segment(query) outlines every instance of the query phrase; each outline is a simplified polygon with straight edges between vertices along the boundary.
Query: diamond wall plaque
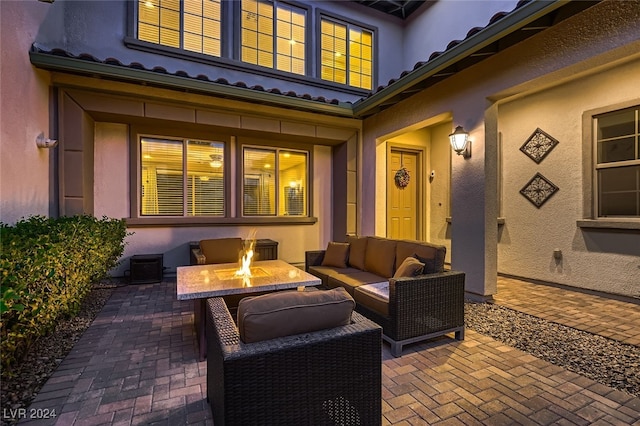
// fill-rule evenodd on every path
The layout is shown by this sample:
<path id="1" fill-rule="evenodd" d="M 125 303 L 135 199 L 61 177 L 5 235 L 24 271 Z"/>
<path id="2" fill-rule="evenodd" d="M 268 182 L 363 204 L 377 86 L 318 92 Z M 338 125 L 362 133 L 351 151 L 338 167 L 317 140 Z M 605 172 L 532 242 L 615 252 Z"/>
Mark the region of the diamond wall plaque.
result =
<path id="1" fill-rule="evenodd" d="M 544 159 L 559 142 L 554 138 L 539 128 L 537 128 L 533 133 L 519 149 L 538 164 Z"/>
<path id="2" fill-rule="evenodd" d="M 520 191 L 520 193 L 539 209 L 554 193 L 560 189 L 542 175 L 537 173 Z"/>

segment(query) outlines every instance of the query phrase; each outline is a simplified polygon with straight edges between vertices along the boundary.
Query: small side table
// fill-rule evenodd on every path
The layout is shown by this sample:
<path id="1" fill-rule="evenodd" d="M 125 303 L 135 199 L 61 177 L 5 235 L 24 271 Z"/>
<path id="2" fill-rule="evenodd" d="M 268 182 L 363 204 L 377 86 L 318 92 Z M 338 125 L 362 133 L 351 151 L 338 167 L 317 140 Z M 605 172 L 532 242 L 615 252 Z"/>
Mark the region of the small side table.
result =
<path id="1" fill-rule="evenodd" d="M 163 254 L 147 254 L 143 255 L 133 255 L 130 259 L 130 284 L 144 284 L 161 282 L 163 278 Z"/>

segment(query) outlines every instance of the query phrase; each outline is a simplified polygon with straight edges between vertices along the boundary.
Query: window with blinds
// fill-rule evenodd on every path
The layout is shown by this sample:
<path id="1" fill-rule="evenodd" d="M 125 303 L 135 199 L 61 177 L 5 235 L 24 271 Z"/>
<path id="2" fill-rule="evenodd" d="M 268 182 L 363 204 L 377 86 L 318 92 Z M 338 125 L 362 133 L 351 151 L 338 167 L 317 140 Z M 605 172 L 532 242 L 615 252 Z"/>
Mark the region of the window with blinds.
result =
<path id="1" fill-rule="evenodd" d="M 373 84 L 373 32 L 355 25 L 339 22 L 323 17 L 321 21 L 320 48 L 321 53 L 320 64 L 321 79 L 370 90 Z"/>
<path id="2" fill-rule="evenodd" d="M 243 198 L 242 211 L 244 216 L 308 216 L 308 152 L 281 149 L 277 148 L 243 147 Z"/>
<path id="3" fill-rule="evenodd" d="M 221 56 L 221 0 L 138 0 L 138 39 L 144 41 L 219 57 Z"/>
<path id="4" fill-rule="evenodd" d="M 140 203 L 142 216 L 225 216 L 224 181 L 224 142 L 183 139 L 165 139 L 142 137 L 140 141 L 140 166 L 141 174 Z"/>
<path id="5" fill-rule="evenodd" d="M 283 3 L 261 0 L 241 0 L 241 61 L 282 71 L 305 75 L 305 42 L 306 10 Z"/>
<path id="6" fill-rule="evenodd" d="M 635 107 L 594 116 L 596 161 L 597 209 L 598 217 L 625 217 L 640 218 L 640 107 Z"/>

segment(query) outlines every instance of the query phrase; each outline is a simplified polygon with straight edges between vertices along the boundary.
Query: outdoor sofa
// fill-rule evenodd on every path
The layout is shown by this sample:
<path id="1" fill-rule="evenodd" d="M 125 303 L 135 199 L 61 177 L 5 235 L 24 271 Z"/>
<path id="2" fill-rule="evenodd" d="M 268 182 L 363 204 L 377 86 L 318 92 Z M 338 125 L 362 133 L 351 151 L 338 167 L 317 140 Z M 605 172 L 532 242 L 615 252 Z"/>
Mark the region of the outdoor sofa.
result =
<path id="1" fill-rule="evenodd" d="M 330 242 L 326 250 L 307 251 L 305 255 L 305 270 L 321 279 L 323 288 L 343 287 L 352 295 L 356 303 L 356 310 L 383 327 L 383 337 L 391 346 L 393 356 L 401 356 L 404 345 L 444 335 L 453 332 L 457 340 L 464 340 L 464 288 L 465 272 L 443 270 L 446 247 L 425 242 L 406 240 L 397 240 L 371 236 L 348 236 L 345 243 Z"/>

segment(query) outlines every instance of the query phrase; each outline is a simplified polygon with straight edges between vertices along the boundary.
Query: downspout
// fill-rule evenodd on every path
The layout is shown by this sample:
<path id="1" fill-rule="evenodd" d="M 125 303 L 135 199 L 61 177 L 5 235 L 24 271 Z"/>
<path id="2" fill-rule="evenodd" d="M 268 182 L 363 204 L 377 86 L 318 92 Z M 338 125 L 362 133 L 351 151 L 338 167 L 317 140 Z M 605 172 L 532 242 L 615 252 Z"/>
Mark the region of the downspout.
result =
<path id="1" fill-rule="evenodd" d="M 56 218 L 60 217 L 60 202 L 59 198 L 60 194 L 59 181 L 60 183 L 59 172 L 59 155 L 60 143 L 50 151 L 49 160 L 49 217 Z M 58 109 L 58 90 L 55 86 L 50 88 L 49 123 L 49 134 L 55 139 L 59 140 Z"/>

